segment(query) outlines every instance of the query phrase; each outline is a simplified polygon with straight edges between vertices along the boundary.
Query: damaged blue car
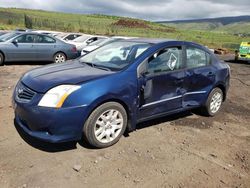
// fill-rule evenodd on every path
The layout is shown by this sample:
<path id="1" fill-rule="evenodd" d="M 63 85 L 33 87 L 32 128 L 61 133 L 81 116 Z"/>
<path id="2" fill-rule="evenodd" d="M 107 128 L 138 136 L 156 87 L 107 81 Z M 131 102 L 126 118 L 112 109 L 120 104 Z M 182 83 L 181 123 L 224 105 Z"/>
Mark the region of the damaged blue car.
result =
<path id="1" fill-rule="evenodd" d="M 15 88 L 13 96 L 13 103 L 15 111 L 15 124 L 32 137 L 52 143 L 79 140 L 83 136 L 90 145 L 99 148 L 111 146 L 119 140 L 126 130 L 131 131 L 135 130 L 138 123 L 144 121 L 196 108 L 200 108 L 207 116 L 213 116 L 218 113 L 223 102 L 226 98 L 230 79 L 230 69 L 228 65 L 219 61 L 206 47 L 190 42 L 159 39 L 129 39 L 127 40 L 120 40 L 101 47 L 86 55 L 75 60 L 59 64 L 48 65 L 29 71 L 20 79 Z"/>

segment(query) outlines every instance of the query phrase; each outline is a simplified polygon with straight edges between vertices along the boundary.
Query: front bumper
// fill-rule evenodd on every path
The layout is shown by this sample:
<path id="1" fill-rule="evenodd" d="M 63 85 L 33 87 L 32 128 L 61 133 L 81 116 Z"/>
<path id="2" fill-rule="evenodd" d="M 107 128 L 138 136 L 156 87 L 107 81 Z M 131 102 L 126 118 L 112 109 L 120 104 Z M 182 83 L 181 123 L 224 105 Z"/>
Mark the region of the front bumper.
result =
<path id="1" fill-rule="evenodd" d="M 82 128 L 87 117 L 86 112 L 86 106 L 82 106 L 56 109 L 54 108 L 41 107 L 37 106 L 37 104 L 41 97 L 38 93 L 31 102 L 27 103 L 21 103 L 14 99 L 13 104 L 14 102 L 15 114 L 15 125 L 22 129 L 25 132 L 32 137 L 36 138 L 43 141 L 54 143 L 65 142 L 77 140 L 81 139 L 82 133 Z"/>
<path id="2" fill-rule="evenodd" d="M 238 60 L 243 61 L 249 61 L 250 63 L 250 58 L 242 57 L 238 57 Z"/>
<path id="3" fill-rule="evenodd" d="M 243 55 L 245 56 L 241 55 L 238 55 L 237 58 L 237 60 L 244 61 L 250 61 L 250 55 Z"/>

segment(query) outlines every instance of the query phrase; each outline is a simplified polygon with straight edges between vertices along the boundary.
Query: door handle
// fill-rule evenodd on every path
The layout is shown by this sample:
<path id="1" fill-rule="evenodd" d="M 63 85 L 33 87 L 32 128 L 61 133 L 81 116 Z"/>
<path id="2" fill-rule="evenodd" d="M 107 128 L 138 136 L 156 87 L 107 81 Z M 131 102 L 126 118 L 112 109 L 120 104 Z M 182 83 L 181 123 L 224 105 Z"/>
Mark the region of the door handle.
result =
<path id="1" fill-rule="evenodd" d="M 175 81 L 175 82 L 177 85 L 182 83 L 184 80 L 183 78 L 177 78 Z"/>
<path id="2" fill-rule="evenodd" d="M 208 72 L 207 76 L 214 76 L 215 75 L 214 72 Z"/>
<path id="3" fill-rule="evenodd" d="M 190 77 L 191 76 L 193 75 L 193 72 L 186 72 L 186 76 Z"/>

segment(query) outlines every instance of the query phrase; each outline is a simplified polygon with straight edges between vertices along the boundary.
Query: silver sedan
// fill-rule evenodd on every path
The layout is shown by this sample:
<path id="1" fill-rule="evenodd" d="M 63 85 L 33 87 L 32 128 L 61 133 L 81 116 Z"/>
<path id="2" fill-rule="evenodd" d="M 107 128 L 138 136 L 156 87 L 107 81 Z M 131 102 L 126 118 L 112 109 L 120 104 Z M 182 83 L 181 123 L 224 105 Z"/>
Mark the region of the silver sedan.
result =
<path id="1" fill-rule="evenodd" d="M 68 59 L 75 59 L 78 55 L 76 48 L 74 45 L 66 43 L 61 40 L 47 35 L 35 33 L 21 32 L 12 32 L 4 35 L 0 36 L 0 65 L 4 65 L 6 62 L 15 61 L 52 61 L 56 63 L 60 63 L 65 61 Z"/>

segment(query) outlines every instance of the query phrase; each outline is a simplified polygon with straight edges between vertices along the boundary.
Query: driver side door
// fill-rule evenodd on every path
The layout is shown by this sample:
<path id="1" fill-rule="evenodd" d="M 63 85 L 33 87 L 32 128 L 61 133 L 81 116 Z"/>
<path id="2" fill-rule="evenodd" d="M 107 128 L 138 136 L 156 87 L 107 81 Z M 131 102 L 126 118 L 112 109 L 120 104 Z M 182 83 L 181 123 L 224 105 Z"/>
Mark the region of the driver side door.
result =
<path id="1" fill-rule="evenodd" d="M 19 36 L 16 38 L 14 43 L 12 43 L 12 48 L 11 48 L 9 57 L 11 57 L 11 60 L 14 61 L 32 61 L 36 60 L 37 56 L 36 54 L 36 50 L 34 47 L 35 35 L 33 34 L 24 34 L 20 36 Z"/>
<path id="2" fill-rule="evenodd" d="M 183 62 L 183 53 L 182 46 L 176 46 L 172 47 L 165 48 L 157 52 L 142 63 L 142 66 L 146 67 L 146 71 L 141 73 L 138 82 L 140 90 L 140 99 L 139 118 L 140 120 L 147 119 L 154 116 L 164 114 L 182 108 L 183 84 L 184 79 Z"/>

